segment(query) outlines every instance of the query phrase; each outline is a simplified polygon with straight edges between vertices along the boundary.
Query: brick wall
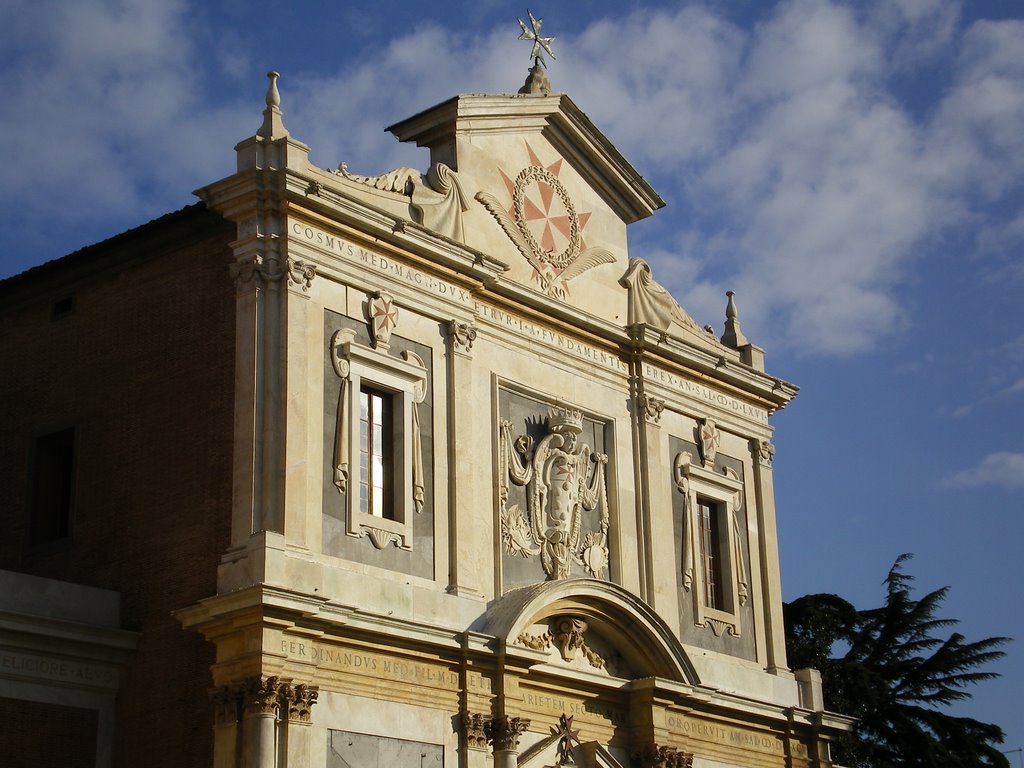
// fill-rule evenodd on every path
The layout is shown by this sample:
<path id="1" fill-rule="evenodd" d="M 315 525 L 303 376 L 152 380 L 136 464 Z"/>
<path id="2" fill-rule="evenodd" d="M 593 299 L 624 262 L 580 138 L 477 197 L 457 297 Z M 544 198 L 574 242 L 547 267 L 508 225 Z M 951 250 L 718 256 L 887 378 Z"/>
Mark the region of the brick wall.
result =
<path id="1" fill-rule="evenodd" d="M 63 768 L 95 768 L 98 716 L 97 710 L 42 703 L 0 698 L 0 757 L 5 768 L 36 768 L 53 766 Z"/>
<path id="2" fill-rule="evenodd" d="M 214 650 L 197 633 L 184 631 L 170 613 L 216 592 L 216 562 L 228 546 L 231 502 L 234 356 L 234 285 L 228 268 L 233 227 L 198 205 L 0 284 L 0 357 L 5 367 L 0 386 L 0 536 L 0 567 L 120 591 L 123 627 L 142 633 L 119 696 L 114 755 L 117 766 L 208 766 L 211 761 L 211 715 L 207 693 Z M 32 446 L 36 435 L 69 426 L 76 427 L 76 491 L 70 544 L 31 549 L 26 544 Z M 74 310 L 54 319 L 54 302 L 73 295 Z"/>

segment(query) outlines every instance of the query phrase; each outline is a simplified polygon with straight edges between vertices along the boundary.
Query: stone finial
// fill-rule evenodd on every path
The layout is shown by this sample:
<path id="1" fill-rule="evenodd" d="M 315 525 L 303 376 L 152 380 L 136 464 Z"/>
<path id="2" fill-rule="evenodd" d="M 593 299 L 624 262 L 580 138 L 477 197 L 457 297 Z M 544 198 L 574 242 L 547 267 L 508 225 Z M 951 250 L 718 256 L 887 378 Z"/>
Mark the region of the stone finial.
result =
<path id="1" fill-rule="evenodd" d="M 549 80 L 541 65 L 535 63 L 531 69 L 527 78 L 523 86 L 518 91 L 519 94 L 532 94 L 549 95 L 551 92 L 551 85 Z"/>
<path id="2" fill-rule="evenodd" d="M 726 311 L 726 316 L 725 331 L 721 339 L 722 344 L 735 349 L 749 344 L 749 341 L 742 332 L 737 309 L 734 298 L 735 294 L 732 290 L 726 292 L 728 299 Z"/>
<path id="3" fill-rule="evenodd" d="M 283 114 L 280 108 L 280 95 L 277 85 L 277 81 L 280 76 L 277 71 L 270 71 L 267 75 L 270 81 L 266 95 L 266 107 L 263 113 L 264 118 L 263 123 L 256 135 L 269 139 L 283 138 L 289 134 L 283 123 Z"/>

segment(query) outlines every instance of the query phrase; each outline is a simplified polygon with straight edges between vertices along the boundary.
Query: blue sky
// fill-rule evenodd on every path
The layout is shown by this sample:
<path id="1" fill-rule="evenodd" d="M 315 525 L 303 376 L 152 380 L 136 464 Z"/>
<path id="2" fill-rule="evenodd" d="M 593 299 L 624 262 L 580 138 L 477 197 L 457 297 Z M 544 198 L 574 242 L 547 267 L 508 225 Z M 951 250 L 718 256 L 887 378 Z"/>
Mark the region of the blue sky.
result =
<path id="1" fill-rule="evenodd" d="M 945 609 L 970 639 L 999 634 L 1024 639 L 1020 546 L 1024 538 L 1024 259 L 1024 5 L 1012 1 L 884 0 L 855 2 L 735 0 L 709 3 L 555 2 L 532 8 L 556 43 L 548 71 L 555 90 L 568 93 L 666 199 L 667 208 L 630 228 L 630 243 L 699 323 L 723 323 L 725 289 L 735 289 L 745 333 L 767 349 L 769 372 L 801 385 L 801 396 L 777 417 L 775 472 L 785 596 L 833 591 L 867 608 L 881 601 L 884 574 L 900 552 L 916 553 L 909 567 L 921 590 L 952 585 Z M 389 0 L 318 3 L 165 0 L 68 2 L 1 0 L 0 60 L 5 92 L 0 122 L 6 165 L 0 180 L 2 278 L 192 202 L 191 190 L 233 172 L 233 145 L 259 127 L 267 70 L 278 69 L 286 124 L 324 168 L 345 161 L 354 173 L 377 173 L 398 165 L 427 166 L 424 153 L 398 144 L 383 127 L 458 93 L 515 91 L 527 73 L 529 45 L 515 40 L 527 7 L 490 1 L 432 3 Z M 1024 745 L 1024 654 L 1018 641 L 962 712 L 1003 726 L 1008 750 Z"/>

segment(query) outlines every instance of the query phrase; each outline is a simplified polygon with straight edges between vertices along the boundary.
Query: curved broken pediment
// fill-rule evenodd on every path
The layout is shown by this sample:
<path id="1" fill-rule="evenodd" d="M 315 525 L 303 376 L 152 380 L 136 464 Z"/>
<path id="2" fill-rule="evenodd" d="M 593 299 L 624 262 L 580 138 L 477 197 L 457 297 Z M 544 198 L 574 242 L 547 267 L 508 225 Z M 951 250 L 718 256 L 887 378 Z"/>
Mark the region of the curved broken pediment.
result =
<path id="1" fill-rule="evenodd" d="M 683 647 L 667 624 L 644 602 L 618 585 L 609 582 L 580 578 L 546 582 L 507 593 L 493 605 L 486 615 L 483 631 L 497 636 L 509 653 L 516 648 L 549 651 L 552 661 L 569 667 L 633 679 L 656 677 L 693 685 L 699 684 L 699 678 Z"/>

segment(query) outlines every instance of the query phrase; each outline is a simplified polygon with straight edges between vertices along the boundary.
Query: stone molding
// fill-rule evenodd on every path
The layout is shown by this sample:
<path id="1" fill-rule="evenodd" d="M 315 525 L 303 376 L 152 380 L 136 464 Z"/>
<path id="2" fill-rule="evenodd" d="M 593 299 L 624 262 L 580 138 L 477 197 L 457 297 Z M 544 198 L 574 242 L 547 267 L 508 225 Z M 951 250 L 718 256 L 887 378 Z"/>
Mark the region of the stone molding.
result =
<path id="1" fill-rule="evenodd" d="M 713 466 L 721 440 L 721 435 L 714 420 L 708 418 L 700 419 L 700 424 L 698 431 L 699 445 L 701 460 L 704 467 Z"/>
<path id="2" fill-rule="evenodd" d="M 606 579 L 609 561 L 608 537 L 610 520 L 606 475 L 609 458 L 579 439 L 583 429 L 584 415 L 579 409 L 561 406 L 551 409 L 546 419 L 548 433 L 535 444 L 529 435 L 514 436 L 512 422 L 501 418 L 498 423 L 499 443 L 497 500 L 504 551 L 526 559 L 539 555 L 547 580 L 569 579 L 573 561 L 582 564 L 593 578 Z M 518 504 L 508 505 L 510 483 L 526 487 L 527 502 L 525 514 Z M 583 531 L 583 513 L 598 510 L 599 530 Z M 551 482 L 551 471 L 564 478 L 564 482 Z"/>
<path id="3" fill-rule="evenodd" d="M 280 687 L 280 694 L 282 706 L 282 711 L 287 711 L 288 721 L 311 723 L 311 712 L 318 699 L 319 693 L 318 686 L 303 684 L 282 683 Z"/>
<path id="4" fill-rule="evenodd" d="M 243 683 L 241 692 L 243 711 L 248 715 L 277 715 L 279 710 L 279 691 L 280 679 L 275 676 L 264 679 L 260 677 L 250 678 Z"/>
<path id="5" fill-rule="evenodd" d="M 380 290 L 370 295 L 366 305 L 367 318 L 372 328 L 375 349 L 388 350 L 391 334 L 397 326 L 399 319 L 399 309 L 394 303 L 394 298 L 388 291 Z"/>
<path id="6" fill-rule="evenodd" d="M 776 449 L 773 443 L 766 439 L 760 441 L 757 445 L 756 456 L 761 466 L 768 468 L 772 467 Z"/>

